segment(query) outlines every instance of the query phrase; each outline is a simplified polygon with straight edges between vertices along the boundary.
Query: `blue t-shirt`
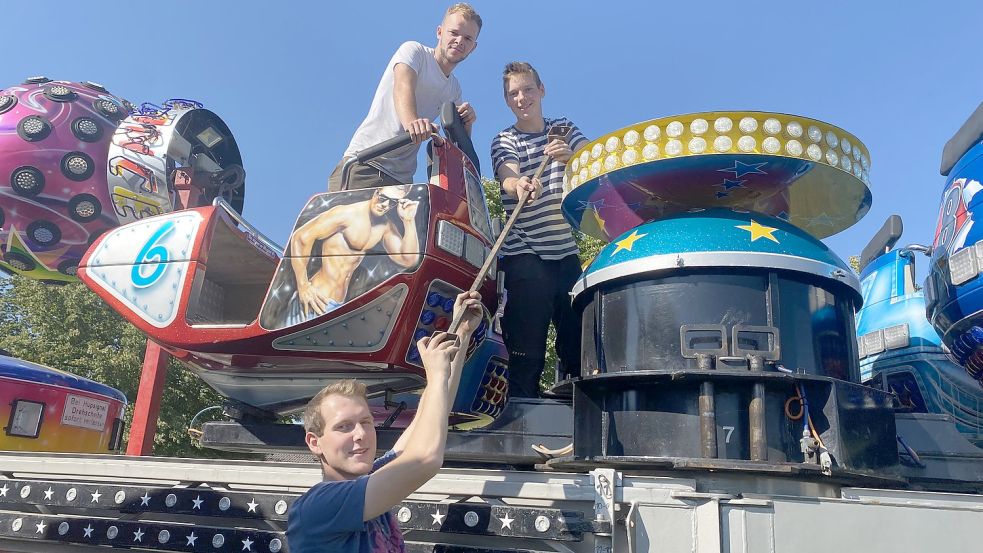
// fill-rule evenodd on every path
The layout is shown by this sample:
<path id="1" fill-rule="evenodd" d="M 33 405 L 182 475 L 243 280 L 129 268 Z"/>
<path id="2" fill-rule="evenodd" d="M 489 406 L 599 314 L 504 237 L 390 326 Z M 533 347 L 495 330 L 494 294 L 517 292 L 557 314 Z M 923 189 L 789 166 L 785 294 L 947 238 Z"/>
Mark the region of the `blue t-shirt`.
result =
<path id="1" fill-rule="evenodd" d="M 288 514 L 287 539 L 291 553 L 405 553 L 405 546 L 400 529 L 392 514 L 388 512 L 368 521 L 363 521 L 366 487 L 370 476 L 366 475 L 353 480 L 335 481 L 324 481 L 314 485 L 293 503 Z M 375 461 L 372 472 L 376 471 L 397 456 L 392 450 Z"/>

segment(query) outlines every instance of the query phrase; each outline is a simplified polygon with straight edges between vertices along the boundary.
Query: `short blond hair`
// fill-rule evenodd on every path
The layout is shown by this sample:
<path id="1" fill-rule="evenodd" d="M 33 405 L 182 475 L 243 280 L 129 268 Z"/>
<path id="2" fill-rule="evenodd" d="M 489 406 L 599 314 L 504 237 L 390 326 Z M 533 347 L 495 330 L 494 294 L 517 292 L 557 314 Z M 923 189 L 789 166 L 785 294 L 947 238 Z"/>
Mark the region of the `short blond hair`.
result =
<path id="1" fill-rule="evenodd" d="M 319 436 L 323 435 L 325 421 L 321 411 L 321 406 L 326 397 L 332 395 L 338 395 L 351 398 L 360 398 L 367 403 L 367 389 L 364 384 L 353 379 L 345 379 L 333 382 L 322 389 L 308 402 L 303 414 L 303 421 L 305 432 L 309 432 Z"/>
<path id="2" fill-rule="evenodd" d="M 445 12 L 444 19 L 453 14 L 458 14 L 467 19 L 475 23 L 480 31 L 482 26 L 482 19 L 470 4 L 462 2 L 453 5 Z"/>
<path id="3" fill-rule="evenodd" d="M 542 82 L 538 73 L 529 62 L 514 61 L 507 64 L 506 65 L 503 71 L 503 91 L 507 96 L 508 92 L 509 79 L 513 76 L 520 74 L 530 74 L 534 77 L 538 87 L 542 87 Z"/>

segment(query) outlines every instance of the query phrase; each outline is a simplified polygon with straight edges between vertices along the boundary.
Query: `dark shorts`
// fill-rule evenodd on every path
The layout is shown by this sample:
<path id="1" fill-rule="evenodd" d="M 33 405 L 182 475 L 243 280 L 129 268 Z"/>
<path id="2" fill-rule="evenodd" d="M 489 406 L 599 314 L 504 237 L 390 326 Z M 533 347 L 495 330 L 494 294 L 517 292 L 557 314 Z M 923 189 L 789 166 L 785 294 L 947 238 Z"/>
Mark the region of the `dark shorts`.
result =
<path id="1" fill-rule="evenodd" d="M 349 178 L 348 189 L 361 189 L 405 184 L 377 168 L 373 166 L 355 162 L 349 173 Z M 336 192 L 342 190 L 341 175 L 343 166 L 347 158 L 343 158 L 334 169 L 329 178 L 328 189 L 329 192 Z"/>

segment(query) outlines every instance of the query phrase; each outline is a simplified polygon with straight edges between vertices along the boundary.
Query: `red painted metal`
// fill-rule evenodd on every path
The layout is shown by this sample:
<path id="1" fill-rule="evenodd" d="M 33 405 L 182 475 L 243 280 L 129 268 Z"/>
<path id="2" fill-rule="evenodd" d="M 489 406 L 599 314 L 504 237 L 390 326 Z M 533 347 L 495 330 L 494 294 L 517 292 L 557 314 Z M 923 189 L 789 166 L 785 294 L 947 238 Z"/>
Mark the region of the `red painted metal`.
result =
<path id="1" fill-rule="evenodd" d="M 169 353 L 153 342 L 148 339 L 138 392 L 137 399 L 134 406 L 134 414 L 130 430 L 129 439 L 126 451 L 127 455 L 140 456 L 152 454 L 161 398 L 166 378 L 168 361 L 170 357 Z"/>

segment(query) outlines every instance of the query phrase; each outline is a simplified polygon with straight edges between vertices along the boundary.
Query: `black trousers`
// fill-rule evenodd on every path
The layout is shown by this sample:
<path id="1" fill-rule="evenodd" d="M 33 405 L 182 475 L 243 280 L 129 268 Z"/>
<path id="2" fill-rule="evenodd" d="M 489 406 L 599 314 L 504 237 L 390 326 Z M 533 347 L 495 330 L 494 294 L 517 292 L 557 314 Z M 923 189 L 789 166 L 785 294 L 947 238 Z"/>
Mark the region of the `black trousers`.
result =
<path id="1" fill-rule="evenodd" d="M 504 342 L 509 352 L 509 395 L 516 397 L 539 397 L 539 381 L 544 369 L 548 328 L 551 321 L 557 329 L 556 352 L 559 359 L 561 372 L 566 375 L 579 375 L 581 332 L 579 319 L 572 310 L 569 293 L 581 272 L 578 256 L 572 255 L 556 261 L 546 261 L 532 253 L 503 257 L 501 266 L 505 273 L 505 285 L 507 292 L 507 301 L 502 322 Z"/>

